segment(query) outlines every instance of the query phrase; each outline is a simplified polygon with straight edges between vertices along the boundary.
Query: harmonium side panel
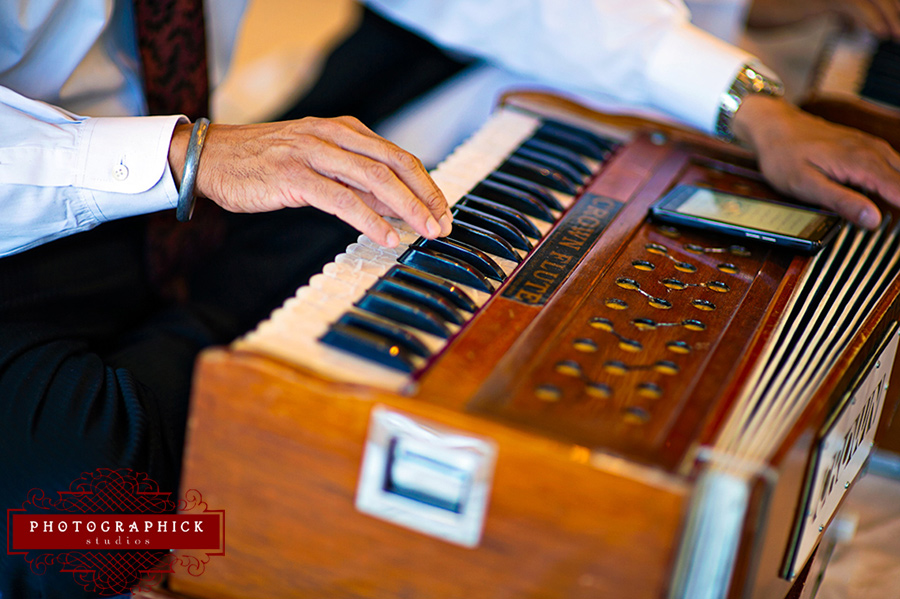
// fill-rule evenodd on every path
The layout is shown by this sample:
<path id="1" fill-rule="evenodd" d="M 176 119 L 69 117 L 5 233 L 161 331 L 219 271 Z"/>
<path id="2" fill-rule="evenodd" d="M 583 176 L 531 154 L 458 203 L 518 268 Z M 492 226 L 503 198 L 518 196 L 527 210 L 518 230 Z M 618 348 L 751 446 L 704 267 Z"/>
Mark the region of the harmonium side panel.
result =
<path id="1" fill-rule="evenodd" d="M 875 439 L 875 446 L 878 451 L 900 464 L 900 412 L 900 371 L 900 367 L 895 363 L 888 389 L 885 407 Z M 888 299 L 892 302 L 885 310 L 885 315 L 883 319 L 887 321 L 900 319 L 900 309 L 897 305 L 896 297 L 900 292 L 896 284 L 888 293 Z M 900 210 L 895 207 L 890 207 L 880 202 L 880 207 L 885 215 L 889 214 L 895 222 L 900 222 Z M 900 112 L 896 114 L 895 130 L 900 130 Z"/>
<path id="2" fill-rule="evenodd" d="M 889 398 L 893 399 L 888 405 L 882 417 L 876 437 L 876 446 L 879 450 L 893 455 L 895 459 L 900 460 L 900 413 L 900 398 L 900 369 L 895 366 L 889 389 Z"/>
<path id="3" fill-rule="evenodd" d="M 900 280 L 894 280 L 878 303 L 868 315 L 851 343 L 834 365 L 804 409 L 797 422 L 773 456 L 770 465 L 777 476 L 769 486 L 759 481 L 755 493 L 759 499 L 753 505 L 766 508 L 748 518 L 731 596 L 759 599 L 788 596 L 805 564 L 801 558 L 795 558 L 792 567 L 789 548 L 797 546 L 798 525 L 807 517 L 806 493 L 819 494 L 821 487 L 811 488 L 810 468 L 815 468 L 816 450 L 829 421 L 840 409 L 863 375 L 892 365 L 879 363 L 876 359 L 891 335 L 897 336 L 896 324 L 900 321 Z M 899 356 L 895 356 L 889 383 L 883 395 L 880 424 L 874 446 L 881 448 L 891 430 L 892 420 L 900 404 Z M 843 495 L 834 510 L 836 514 L 864 471 L 839 481 L 836 492 Z M 832 517 L 823 522 L 824 530 L 819 533 L 819 541 L 830 525 Z"/>
<path id="4" fill-rule="evenodd" d="M 412 399 L 332 383 L 263 357 L 215 349 L 201 357 L 190 422 L 190 440 L 183 478 L 212 506 L 224 507 L 228 524 L 225 556 L 212 558 L 199 578 L 177 571 L 170 579 L 171 589 L 195 598 L 237 599 L 322 596 L 394 598 L 399 597 L 598 597 L 658 598 L 665 595 L 678 534 L 690 489 L 681 481 L 613 459 L 598 460 L 583 448 L 510 429 L 489 421 Z M 371 409 L 377 404 L 461 432 L 493 440 L 499 449 L 483 537 L 475 549 L 461 547 L 361 514 L 353 505 Z"/>

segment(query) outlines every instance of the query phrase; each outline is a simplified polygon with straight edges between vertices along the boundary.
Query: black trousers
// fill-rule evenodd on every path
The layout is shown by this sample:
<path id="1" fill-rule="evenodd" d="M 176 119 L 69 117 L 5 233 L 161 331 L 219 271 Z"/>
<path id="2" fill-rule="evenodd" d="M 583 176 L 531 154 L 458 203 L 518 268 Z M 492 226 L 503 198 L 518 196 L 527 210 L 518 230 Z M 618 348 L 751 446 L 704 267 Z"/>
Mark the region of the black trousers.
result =
<path id="1" fill-rule="evenodd" d="M 199 350 L 210 345 L 226 343 L 250 329 L 349 244 L 358 234 L 332 217 L 307 208 L 260 215 L 227 215 L 227 235 L 219 250 L 188 273 L 188 300 L 176 303 L 160 299 L 148 282 L 145 246 L 146 218 L 135 218 L 109 224 L 0 260 L 0 509 L 20 507 L 30 489 L 39 487 L 49 494 L 65 490 L 81 473 L 100 468 L 129 468 L 150 474 L 164 491 L 177 492 L 193 363 Z M 283 117 L 354 115 L 371 126 L 466 65 L 366 9 L 359 29 L 333 52 L 316 87 Z M 69 574 L 31 574 L 23 557 L 0 551 L 0 599 L 87 596 Z M 6 538 L 6 518 L 0 518 L 0 538 Z"/>
<path id="2" fill-rule="evenodd" d="M 331 217 L 308 208 L 258 215 L 227 215 L 227 234 L 220 248 L 188 274 L 190 300 L 178 303 L 162 301 L 147 282 L 143 217 L 116 222 L 0 260 L 0 505 L 4 509 L 20 507 L 30 488 L 42 488 L 49 496 L 64 490 L 83 472 L 101 468 L 128 468 L 149 473 L 165 491 L 177 492 L 192 369 L 197 352 L 208 345 L 226 343 L 251 328 L 356 238 L 355 231 Z M 10 556 L 0 551 L 0 598 L 83 596 L 70 574 L 31 574 L 22 555 Z M 0 537 L 5 538 L 6 517 L 0 520 Z"/>

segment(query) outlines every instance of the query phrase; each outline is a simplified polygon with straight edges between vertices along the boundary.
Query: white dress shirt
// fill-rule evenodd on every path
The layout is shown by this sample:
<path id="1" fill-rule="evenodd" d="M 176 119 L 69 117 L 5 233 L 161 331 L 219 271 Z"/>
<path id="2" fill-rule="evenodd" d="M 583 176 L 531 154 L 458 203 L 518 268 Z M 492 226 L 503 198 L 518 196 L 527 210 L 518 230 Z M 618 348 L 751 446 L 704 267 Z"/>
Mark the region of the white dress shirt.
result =
<path id="1" fill-rule="evenodd" d="M 6 0 L 0 3 L 0 176 L 0 256 L 16 253 L 65 235 L 85 230 L 109 220 L 174 208 L 178 194 L 168 166 L 168 149 L 174 124 L 185 117 L 138 117 L 146 112 L 130 2 L 118 0 Z M 213 85 L 222 79 L 228 65 L 246 0 L 209 0 L 205 3 L 208 55 Z"/>
<path id="2" fill-rule="evenodd" d="M 718 114 L 720 93 L 728 89 L 740 67 L 751 58 L 747 53 L 691 25 L 689 11 L 679 0 L 366 0 L 373 8 L 440 44 L 482 57 L 512 72 L 538 79 L 552 86 L 587 96 L 603 94 L 634 105 L 657 109 L 702 130 L 712 131 Z"/>
<path id="3" fill-rule="evenodd" d="M 177 194 L 166 159 L 171 130 L 181 117 L 132 118 L 145 113 L 130 2 L 113 0 L 8 0 L 0 4 L 0 156 L 0 256 L 11 254 L 109 220 L 174 207 Z M 703 130 L 712 131 L 721 95 L 749 55 L 689 25 L 689 12 L 679 0 L 367 0 L 378 11 L 444 45 L 472 54 L 508 69 L 564 89 L 610 95 L 627 102 L 658 109 Z M 205 1 L 212 84 L 219 82 L 227 68 L 246 0 L 209 0 Z"/>
<path id="4" fill-rule="evenodd" d="M 734 39 L 742 28 L 747 0 L 686 0 L 690 15 L 681 3 L 664 0 L 637 0 L 628 3 L 605 0 L 558 0 L 551 3 L 532 0 L 513 0 L 506 4 L 473 0 L 367 0 L 368 5 L 446 46 L 489 58 L 490 63 L 473 66 L 379 124 L 375 131 L 417 155 L 427 166 L 434 166 L 482 125 L 505 90 L 559 88 L 588 106 L 607 113 L 629 113 L 662 121 L 681 122 L 710 133 L 714 128 L 721 93 L 731 84 L 738 69 L 755 57 L 717 39 Z M 503 39 L 482 40 L 481 35 L 493 27 L 504 33 Z M 553 18 L 545 19 L 541 15 L 552 13 Z M 462 23 L 478 24 L 474 29 Z M 510 14 L 518 17 L 507 23 Z"/>

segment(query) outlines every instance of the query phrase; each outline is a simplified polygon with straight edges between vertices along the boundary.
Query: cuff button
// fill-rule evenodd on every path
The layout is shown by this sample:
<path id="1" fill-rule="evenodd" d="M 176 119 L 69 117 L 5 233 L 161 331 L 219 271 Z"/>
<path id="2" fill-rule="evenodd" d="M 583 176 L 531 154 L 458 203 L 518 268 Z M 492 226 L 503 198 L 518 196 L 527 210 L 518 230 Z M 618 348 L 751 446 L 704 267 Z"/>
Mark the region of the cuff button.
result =
<path id="1" fill-rule="evenodd" d="M 119 164 L 114 168 L 112 173 L 113 177 L 116 181 L 124 181 L 129 175 L 129 169 L 123 164 Z"/>

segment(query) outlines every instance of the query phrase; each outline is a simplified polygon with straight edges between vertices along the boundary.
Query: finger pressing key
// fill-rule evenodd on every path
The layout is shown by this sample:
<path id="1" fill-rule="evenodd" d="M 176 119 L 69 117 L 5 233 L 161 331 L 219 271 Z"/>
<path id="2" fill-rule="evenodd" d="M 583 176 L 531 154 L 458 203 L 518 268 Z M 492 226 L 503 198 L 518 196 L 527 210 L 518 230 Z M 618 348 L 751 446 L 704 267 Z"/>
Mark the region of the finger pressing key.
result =
<path id="1" fill-rule="evenodd" d="M 452 215 L 445 197 L 419 160 L 411 154 L 389 142 L 384 142 L 388 154 L 386 158 L 399 178 L 424 202 L 440 225 L 440 235 L 446 235 L 450 233 L 452 225 Z"/>
<path id="2" fill-rule="evenodd" d="M 334 127 L 333 140 L 342 148 L 366 157 L 390 168 L 394 175 L 405 187 L 417 201 L 425 206 L 437 222 L 439 231 L 435 236 L 449 234 L 452 224 L 452 217 L 449 206 L 443 194 L 431 178 L 422 164 L 415 156 L 377 135 L 357 120 L 347 117 L 335 118 L 338 128 L 333 121 L 330 126 Z M 395 206 L 396 204 L 379 197 L 387 205 Z M 383 174 L 375 172 L 375 180 L 382 178 Z M 372 191 L 378 197 L 376 190 L 365 187 L 365 191 Z"/>
<path id="3" fill-rule="evenodd" d="M 361 154 L 346 151 L 330 144 L 322 144 L 315 156 L 311 157 L 310 162 L 314 169 L 322 175 L 345 183 L 364 192 L 371 193 L 375 198 L 408 223 L 421 235 L 428 238 L 433 238 L 442 234 L 441 226 L 433 213 L 420 198 L 398 177 L 390 166 Z"/>
<path id="4" fill-rule="evenodd" d="M 387 247 L 396 247 L 400 242 L 399 236 L 391 225 L 364 202 L 354 189 L 336 182 L 325 176 L 319 176 L 314 185 L 310 185 L 303 197 L 307 204 L 334 215 L 343 220 L 378 243 Z"/>

